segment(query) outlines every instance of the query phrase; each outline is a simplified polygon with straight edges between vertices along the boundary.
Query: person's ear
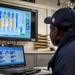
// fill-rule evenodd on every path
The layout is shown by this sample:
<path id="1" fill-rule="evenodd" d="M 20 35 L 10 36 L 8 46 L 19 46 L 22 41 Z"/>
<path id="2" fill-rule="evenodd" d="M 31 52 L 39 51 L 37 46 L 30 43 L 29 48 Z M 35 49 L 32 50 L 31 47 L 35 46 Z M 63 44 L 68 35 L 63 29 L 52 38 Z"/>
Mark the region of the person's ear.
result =
<path id="1" fill-rule="evenodd" d="M 59 31 L 57 27 L 55 27 L 55 35 L 56 37 L 59 33 Z"/>

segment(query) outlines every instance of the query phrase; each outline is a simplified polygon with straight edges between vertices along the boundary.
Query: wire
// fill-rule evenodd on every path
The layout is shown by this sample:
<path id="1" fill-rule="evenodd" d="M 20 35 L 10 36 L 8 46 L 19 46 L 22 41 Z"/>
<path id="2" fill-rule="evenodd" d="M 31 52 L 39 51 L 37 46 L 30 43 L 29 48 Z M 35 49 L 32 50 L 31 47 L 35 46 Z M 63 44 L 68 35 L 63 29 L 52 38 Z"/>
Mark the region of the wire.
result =
<path id="1" fill-rule="evenodd" d="M 9 45 L 17 44 L 17 41 L 6 41 L 6 44 Z"/>

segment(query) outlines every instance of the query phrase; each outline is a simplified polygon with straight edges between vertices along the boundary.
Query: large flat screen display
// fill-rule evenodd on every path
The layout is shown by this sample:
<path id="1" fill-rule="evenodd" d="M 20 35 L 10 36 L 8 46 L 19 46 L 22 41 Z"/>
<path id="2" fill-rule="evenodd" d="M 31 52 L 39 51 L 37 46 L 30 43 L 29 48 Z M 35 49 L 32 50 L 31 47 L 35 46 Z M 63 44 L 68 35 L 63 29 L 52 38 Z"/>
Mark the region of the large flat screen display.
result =
<path id="1" fill-rule="evenodd" d="M 38 20 L 37 22 L 38 18 L 37 15 L 38 17 L 38 11 L 33 9 L 30 9 L 22 7 L 9 5 L 4 4 L 0 4 L 0 39 L 5 40 L 9 39 L 7 40 L 25 41 L 36 41 L 37 40 L 37 36 L 38 30 L 37 32 L 38 28 L 37 30 L 38 26 L 37 27 L 38 24 Z"/>

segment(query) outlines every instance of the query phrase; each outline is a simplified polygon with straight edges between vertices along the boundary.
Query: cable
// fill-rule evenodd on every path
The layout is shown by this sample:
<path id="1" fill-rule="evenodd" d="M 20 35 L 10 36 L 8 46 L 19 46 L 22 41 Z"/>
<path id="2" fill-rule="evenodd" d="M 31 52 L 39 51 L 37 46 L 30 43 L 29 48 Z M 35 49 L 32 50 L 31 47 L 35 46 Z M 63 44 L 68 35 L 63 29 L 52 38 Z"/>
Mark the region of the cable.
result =
<path id="1" fill-rule="evenodd" d="M 75 1 L 75 0 L 70 0 L 71 3 L 74 3 Z"/>

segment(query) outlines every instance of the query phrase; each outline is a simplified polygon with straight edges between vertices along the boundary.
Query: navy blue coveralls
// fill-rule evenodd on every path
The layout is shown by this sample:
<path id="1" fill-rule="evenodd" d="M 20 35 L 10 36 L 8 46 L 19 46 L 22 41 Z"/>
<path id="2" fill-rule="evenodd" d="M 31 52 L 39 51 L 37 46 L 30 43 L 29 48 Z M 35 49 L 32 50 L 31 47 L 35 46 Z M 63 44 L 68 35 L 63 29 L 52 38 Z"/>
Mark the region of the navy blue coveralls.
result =
<path id="1" fill-rule="evenodd" d="M 49 67 L 51 67 L 53 72 L 53 75 L 75 75 L 75 29 L 66 34 L 60 43 L 57 50 L 51 60 L 49 61 L 48 66 Z"/>

